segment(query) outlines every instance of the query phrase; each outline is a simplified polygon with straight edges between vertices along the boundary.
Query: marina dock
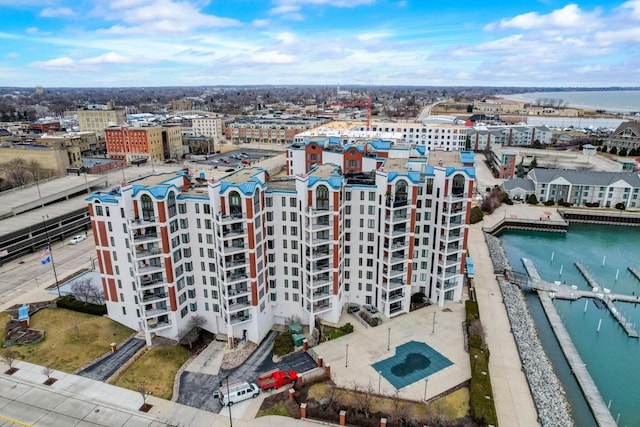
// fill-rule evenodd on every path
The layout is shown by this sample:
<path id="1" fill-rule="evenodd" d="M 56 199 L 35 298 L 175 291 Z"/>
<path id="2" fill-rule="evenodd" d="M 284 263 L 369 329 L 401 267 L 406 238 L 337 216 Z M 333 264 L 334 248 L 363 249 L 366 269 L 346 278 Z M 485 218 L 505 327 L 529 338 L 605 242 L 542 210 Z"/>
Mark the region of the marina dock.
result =
<path id="1" fill-rule="evenodd" d="M 628 269 L 636 279 L 640 280 L 640 270 L 635 267 L 631 266 L 629 266 Z"/>
<path id="2" fill-rule="evenodd" d="M 586 365 L 580 356 L 567 331 L 558 313 L 548 292 L 543 291 L 538 292 L 540 300 L 550 324 L 576 379 L 582 390 L 586 400 L 599 426 L 604 427 L 613 426 L 617 425 L 587 369 Z"/>

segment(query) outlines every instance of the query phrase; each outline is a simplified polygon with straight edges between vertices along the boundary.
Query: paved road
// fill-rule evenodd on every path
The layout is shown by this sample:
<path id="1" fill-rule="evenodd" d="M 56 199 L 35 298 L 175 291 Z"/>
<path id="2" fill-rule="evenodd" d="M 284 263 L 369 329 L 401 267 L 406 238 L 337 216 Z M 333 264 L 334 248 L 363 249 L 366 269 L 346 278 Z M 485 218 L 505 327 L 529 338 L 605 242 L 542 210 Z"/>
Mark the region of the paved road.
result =
<path id="1" fill-rule="evenodd" d="M 205 374 L 185 371 L 180 378 L 179 394 L 177 402 L 186 405 L 213 412 L 219 412 L 222 408 L 218 400 L 213 398 L 213 391 L 220 389 L 221 380 L 228 375 L 229 383 L 244 382 L 255 382 L 260 373 L 273 369 L 292 369 L 298 372 L 304 372 L 317 366 L 314 360 L 305 352 L 300 352 L 285 358 L 276 364 L 272 360 L 272 351 L 277 332 L 272 330 L 253 353 L 239 367 L 229 370 L 221 370 L 218 375 Z M 226 385 L 226 380 L 222 383 Z"/>
<path id="2" fill-rule="evenodd" d="M 78 372 L 77 375 L 100 381 L 105 381 L 110 377 L 134 355 L 145 346 L 145 341 L 137 338 L 131 338 L 120 346 L 115 353 L 110 353 L 109 355 L 93 364 Z"/>
<path id="3" fill-rule="evenodd" d="M 55 284 L 53 267 L 51 263 L 45 265 L 41 264 L 41 255 L 39 252 L 26 255 L 5 263 L 0 269 L 0 305 L 3 306 L 13 300 L 19 300 L 25 293 L 38 289 L 42 289 Z M 65 277 L 83 268 L 91 268 L 96 257 L 94 241 L 91 231 L 88 231 L 86 240 L 75 245 L 69 245 L 65 242 L 53 242 L 52 250 L 56 273 L 59 281 L 62 282 Z"/>

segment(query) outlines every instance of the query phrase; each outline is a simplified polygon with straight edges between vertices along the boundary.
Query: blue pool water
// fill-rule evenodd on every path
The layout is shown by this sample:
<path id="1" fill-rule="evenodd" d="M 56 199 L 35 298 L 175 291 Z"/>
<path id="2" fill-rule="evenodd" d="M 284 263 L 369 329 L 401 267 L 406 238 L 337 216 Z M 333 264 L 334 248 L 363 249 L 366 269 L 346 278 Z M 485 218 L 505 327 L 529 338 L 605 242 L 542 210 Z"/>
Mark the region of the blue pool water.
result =
<path id="1" fill-rule="evenodd" d="M 419 381 L 451 365 L 451 361 L 425 343 L 416 341 L 410 341 L 397 347 L 393 356 L 370 365 L 398 390 L 409 385 Z"/>

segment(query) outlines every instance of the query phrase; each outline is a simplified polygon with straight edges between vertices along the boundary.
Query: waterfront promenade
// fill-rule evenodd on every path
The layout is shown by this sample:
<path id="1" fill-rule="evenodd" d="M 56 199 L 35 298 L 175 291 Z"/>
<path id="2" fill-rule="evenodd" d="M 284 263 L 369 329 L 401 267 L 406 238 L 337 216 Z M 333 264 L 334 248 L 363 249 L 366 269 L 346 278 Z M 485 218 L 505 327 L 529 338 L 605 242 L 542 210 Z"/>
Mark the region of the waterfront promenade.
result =
<path id="1" fill-rule="evenodd" d="M 479 306 L 481 319 L 486 338 L 491 354 L 489 361 L 492 388 L 499 424 L 505 426 L 526 427 L 539 425 L 537 413 L 526 377 L 523 372 L 518 351 L 511 330 L 506 310 L 502 301 L 500 288 L 492 267 L 492 262 L 482 229 L 483 225 L 493 224 L 497 217 L 486 217 L 485 221 L 470 226 L 469 241 L 469 252 L 474 262 L 475 268 L 475 293 Z M 503 209 L 499 208 L 497 214 L 502 218 L 501 214 Z"/>

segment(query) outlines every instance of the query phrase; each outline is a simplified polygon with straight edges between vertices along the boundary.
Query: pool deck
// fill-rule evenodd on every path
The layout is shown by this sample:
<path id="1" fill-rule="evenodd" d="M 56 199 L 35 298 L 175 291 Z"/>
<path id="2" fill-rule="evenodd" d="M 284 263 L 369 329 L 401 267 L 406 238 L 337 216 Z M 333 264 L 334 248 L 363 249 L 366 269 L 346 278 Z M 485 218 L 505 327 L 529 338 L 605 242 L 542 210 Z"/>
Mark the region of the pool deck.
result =
<path id="1" fill-rule="evenodd" d="M 463 323 L 465 316 L 464 304 L 457 302 L 449 302 L 443 307 L 432 305 L 387 320 L 379 326 L 369 328 L 345 310 L 342 315 L 339 324 L 350 322 L 354 327 L 354 332 L 340 338 L 322 343 L 313 348 L 318 357 L 322 358 L 324 365 L 329 365 L 332 377 L 338 386 L 347 388 L 371 386 L 376 393 L 379 386 L 381 395 L 394 396 L 396 388 L 373 368 L 373 364 L 394 356 L 396 347 L 411 341 L 424 342 L 443 356 L 450 360 L 453 364 L 432 374 L 426 386 L 426 396 L 427 400 L 463 383 L 470 379 L 470 369 L 469 356 L 464 348 Z M 420 380 L 399 389 L 399 397 L 420 402 L 425 398 L 425 381 Z M 435 312 L 435 328 L 433 322 Z"/>

